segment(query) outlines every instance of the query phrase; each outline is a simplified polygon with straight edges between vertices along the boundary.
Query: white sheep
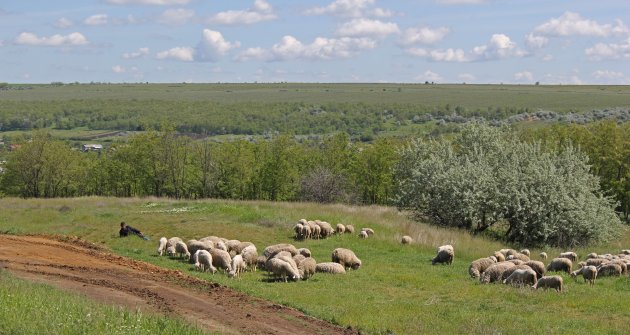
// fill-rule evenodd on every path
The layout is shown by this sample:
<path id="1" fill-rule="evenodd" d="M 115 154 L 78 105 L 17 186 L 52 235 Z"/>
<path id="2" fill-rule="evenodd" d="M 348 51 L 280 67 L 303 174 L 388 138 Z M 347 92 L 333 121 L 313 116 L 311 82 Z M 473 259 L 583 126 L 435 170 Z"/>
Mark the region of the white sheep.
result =
<path id="1" fill-rule="evenodd" d="M 594 259 L 598 258 L 598 254 L 594 252 L 590 253 L 589 253 L 586 258 L 587 259 Z"/>
<path id="2" fill-rule="evenodd" d="M 572 262 L 570 259 L 562 257 L 558 257 L 560 258 L 554 258 L 551 262 L 547 267 L 547 271 L 564 271 L 570 274 L 572 270 Z"/>
<path id="3" fill-rule="evenodd" d="M 413 238 L 410 236 L 406 235 L 401 238 L 401 244 L 411 244 L 413 242 Z"/>
<path id="4" fill-rule="evenodd" d="M 311 257 L 312 254 L 310 250 L 306 248 L 301 248 L 297 250 L 299 254 L 300 254 L 306 257 Z"/>
<path id="5" fill-rule="evenodd" d="M 503 281 L 504 284 L 519 285 L 526 285 L 531 286 L 537 284 L 537 276 L 535 271 L 531 269 L 517 269 L 509 276 Z"/>
<path id="6" fill-rule="evenodd" d="M 353 225 L 345 225 L 345 233 L 352 234 L 353 234 L 355 230 Z"/>
<path id="7" fill-rule="evenodd" d="M 530 250 L 528 249 L 522 249 L 520 252 L 520 253 L 525 255 L 529 257 L 530 255 Z"/>
<path id="8" fill-rule="evenodd" d="M 187 243 L 187 247 L 189 252 L 194 255 L 198 250 L 204 250 L 208 251 L 212 249 L 213 248 L 213 244 L 211 242 L 207 241 L 189 240 Z"/>
<path id="9" fill-rule="evenodd" d="M 321 233 L 320 234 L 322 238 L 325 238 L 330 236 L 333 235 L 334 231 L 334 230 L 330 224 L 330 223 L 323 221 L 315 220 L 315 222 L 320 228 Z"/>
<path id="10" fill-rule="evenodd" d="M 345 274 L 346 272 L 344 266 L 338 263 L 332 262 L 326 262 L 324 263 L 317 263 L 316 266 L 316 272 L 324 273 L 337 274 Z"/>
<path id="11" fill-rule="evenodd" d="M 232 251 L 236 253 L 234 254 L 241 254 L 244 249 L 253 245 L 255 250 L 255 247 L 253 243 L 251 242 L 242 242 L 235 246 Z"/>
<path id="12" fill-rule="evenodd" d="M 179 258 L 183 257 L 187 260 L 190 259 L 191 255 L 189 252 L 185 243 L 181 241 L 178 241 L 175 245 L 175 251 Z"/>
<path id="13" fill-rule="evenodd" d="M 571 273 L 571 277 L 575 278 L 579 275 L 583 276 L 585 282 L 587 282 L 588 281 L 591 286 L 594 285 L 595 280 L 597 276 L 598 272 L 596 267 L 587 265 Z"/>
<path id="14" fill-rule="evenodd" d="M 321 235 L 321 227 L 314 221 L 307 221 L 307 225 L 310 227 L 311 233 L 311 237 L 317 239 L 319 239 Z"/>
<path id="15" fill-rule="evenodd" d="M 257 261 L 258 255 L 256 247 L 253 244 L 243 249 L 240 255 L 241 255 L 247 266 L 249 267 L 255 272 L 257 268 Z"/>
<path id="16" fill-rule="evenodd" d="M 212 258 L 211 253 L 206 250 L 200 249 L 195 252 L 193 257 L 194 261 L 194 267 L 204 272 L 210 270 L 214 274 L 217 270 L 212 264 Z"/>
<path id="17" fill-rule="evenodd" d="M 502 274 L 507 270 L 516 266 L 510 262 L 501 262 L 492 265 L 485 270 L 481 275 L 480 280 L 481 283 L 492 283 L 497 281 L 501 279 Z"/>
<path id="18" fill-rule="evenodd" d="M 536 272 L 538 278 L 541 278 L 545 273 L 545 266 L 543 262 L 531 260 L 532 261 L 525 262 L 524 264 L 528 266 L 533 270 Z"/>
<path id="19" fill-rule="evenodd" d="M 223 270 L 228 273 L 232 270 L 231 265 L 231 259 L 230 255 L 227 251 L 220 249 L 215 248 L 209 251 L 212 256 L 213 265 L 218 268 Z"/>
<path id="20" fill-rule="evenodd" d="M 545 252 L 541 252 L 539 255 L 539 256 L 542 260 L 546 260 L 548 257 L 547 253 Z"/>
<path id="21" fill-rule="evenodd" d="M 498 251 L 495 251 L 493 254 L 493 255 L 497 260 L 497 262 L 502 262 L 506 260 L 505 255 L 502 253 Z"/>
<path id="22" fill-rule="evenodd" d="M 312 234 L 312 230 L 310 226 L 308 225 L 303 225 L 301 228 L 300 234 L 300 238 L 302 239 L 306 239 L 311 238 Z"/>
<path id="23" fill-rule="evenodd" d="M 305 259 L 298 263 L 298 270 L 301 278 L 305 280 L 308 279 L 313 276 L 316 270 L 316 260 L 311 257 L 306 257 Z"/>
<path id="24" fill-rule="evenodd" d="M 303 239 L 302 232 L 302 230 L 304 226 L 302 223 L 297 223 L 293 228 L 295 234 L 294 238 L 297 240 L 299 239 Z"/>
<path id="25" fill-rule="evenodd" d="M 333 252 L 331 257 L 332 261 L 340 264 L 346 268 L 351 267 L 354 271 L 360 268 L 362 264 L 361 260 L 358 258 L 352 250 L 343 248 L 336 248 Z"/>
<path id="26" fill-rule="evenodd" d="M 244 260 L 242 255 L 239 254 L 234 257 L 231 264 L 232 270 L 228 273 L 229 277 L 240 277 L 240 273 L 244 271 L 247 265 L 246 264 Z"/>
<path id="27" fill-rule="evenodd" d="M 369 236 L 373 236 L 375 233 L 373 229 L 371 228 L 364 227 L 366 228 L 362 228 L 361 231 L 365 231 L 368 235 Z"/>
<path id="28" fill-rule="evenodd" d="M 175 246 L 177 242 L 183 242 L 183 240 L 181 238 L 177 237 L 172 237 L 167 240 L 166 249 L 167 253 L 170 257 L 174 257 L 176 254 Z"/>
<path id="29" fill-rule="evenodd" d="M 266 261 L 266 266 L 267 270 L 271 272 L 274 276 L 283 279 L 286 283 L 288 277 L 292 280 L 296 280 L 300 279 L 300 275 L 297 269 L 296 269 L 289 263 L 279 258 L 273 257 Z"/>
<path id="30" fill-rule="evenodd" d="M 346 226 L 340 223 L 338 224 L 336 224 L 336 232 L 337 234 L 341 234 L 345 233 L 346 228 L 344 227 Z"/>
<path id="31" fill-rule="evenodd" d="M 558 292 L 562 292 L 563 280 L 561 276 L 555 275 L 553 276 L 545 276 L 539 279 L 538 280 L 536 284 L 532 286 L 532 288 L 537 289 L 541 288 L 545 289 L 552 288 L 556 290 Z"/>
<path id="32" fill-rule="evenodd" d="M 443 245 L 445 246 L 440 246 L 437 251 L 437 255 L 432 259 L 432 265 L 435 265 L 437 263 L 445 263 L 449 265 L 451 265 L 453 261 L 454 257 L 454 250 L 452 246 L 450 245 Z"/>
<path id="33" fill-rule="evenodd" d="M 161 237 L 159 241 L 159 244 L 157 250 L 157 252 L 161 257 L 165 251 L 166 253 L 166 246 L 168 241 L 166 237 Z"/>
<path id="34" fill-rule="evenodd" d="M 597 268 L 598 274 L 600 276 L 621 276 L 622 273 L 622 269 L 620 265 L 615 263 L 608 263 L 602 265 Z"/>
<path id="35" fill-rule="evenodd" d="M 565 258 L 569 259 L 573 262 L 576 262 L 578 259 L 578 255 L 574 252 L 564 252 L 559 255 L 559 258 Z"/>
<path id="36" fill-rule="evenodd" d="M 481 277 L 481 273 L 482 273 L 489 267 L 495 263 L 496 263 L 496 258 L 493 260 L 489 258 L 482 258 L 474 261 L 473 261 L 469 267 L 469 273 L 471 277 L 476 279 Z"/>
<path id="37" fill-rule="evenodd" d="M 270 257 L 274 254 L 280 251 L 287 251 L 291 253 L 291 255 L 294 255 L 298 253 L 297 248 L 291 244 L 281 243 L 282 244 L 277 244 L 266 247 L 263 251 L 262 255 L 268 258 Z"/>
<path id="38" fill-rule="evenodd" d="M 368 234 L 366 231 L 360 231 L 358 235 L 360 237 L 358 238 L 367 239 L 369 235 Z"/>

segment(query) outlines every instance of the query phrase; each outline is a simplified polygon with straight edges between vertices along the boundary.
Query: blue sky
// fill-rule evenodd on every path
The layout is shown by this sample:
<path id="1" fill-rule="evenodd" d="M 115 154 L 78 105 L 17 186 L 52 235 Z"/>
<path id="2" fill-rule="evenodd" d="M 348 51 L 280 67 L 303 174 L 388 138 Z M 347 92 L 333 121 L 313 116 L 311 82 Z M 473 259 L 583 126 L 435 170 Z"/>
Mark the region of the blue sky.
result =
<path id="1" fill-rule="evenodd" d="M 20 83 L 83 82 L 393 82 L 482 83 L 605 84 L 630 84 L 630 0 L 552 0 L 412 0 L 396 1 L 362 0 L 291 1 L 287 0 L 210 1 L 202 0 L 88 0 L 78 1 L 48 0 L 16 1 L 0 0 L 0 82 Z"/>

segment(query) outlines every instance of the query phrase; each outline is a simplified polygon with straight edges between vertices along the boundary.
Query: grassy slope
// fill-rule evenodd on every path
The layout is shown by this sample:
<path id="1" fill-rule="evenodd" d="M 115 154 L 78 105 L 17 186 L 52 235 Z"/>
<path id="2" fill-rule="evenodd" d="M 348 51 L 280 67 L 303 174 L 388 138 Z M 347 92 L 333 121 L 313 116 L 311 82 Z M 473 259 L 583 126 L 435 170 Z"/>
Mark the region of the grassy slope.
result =
<path id="1" fill-rule="evenodd" d="M 0 199 L 0 230 L 15 233 L 54 233 L 76 235 L 91 241 L 104 244 L 115 252 L 163 266 L 182 270 L 254 295 L 296 307 L 311 315 L 376 333 L 391 331 L 401 334 L 422 333 L 540 333 L 543 324 L 546 333 L 630 334 L 630 311 L 626 306 L 630 296 L 630 279 L 626 277 L 600 279 L 594 288 L 565 276 L 566 293 L 539 292 L 496 285 L 481 285 L 467 277 L 469 262 L 503 246 L 495 242 L 471 237 L 465 233 L 412 223 L 393 209 L 380 207 L 352 207 L 340 205 L 325 206 L 302 203 L 237 202 L 231 201 L 195 201 L 181 202 L 157 199 L 82 198 L 42 200 Z M 291 226 L 301 217 L 322 219 L 334 223 L 353 224 L 356 228 L 369 226 L 377 230 L 376 238 L 361 241 L 355 236 L 345 235 L 317 241 L 293 242 L 296 246 L 310 248 L 318 262 L 329 261 L 332 250 L 338 247 L 352 248 L 363 261 L 363 267 L 344 276 L 317 275 L 309 281 L 296 283 L 266 283 L 262 272 L 246 273 L 241 280 L 231 280 L 222 274 L 199 274 L 192 271 L 189 264 L 155 255 L 156 241 L 160 236 L 179 236 L 185 239 L 214 235 L 254 242 L 261 252 L 265 245 L 282 242 L 292 242 Z M 448 243 L 454 245 L 457 254 L 453 266 L 431 266 L 430 262 L 436 246 Z M 630 246 L 630 235 L 626 230 L 618 240 L 605 245 L 576 250 L 581 256 L 589 252 L 614 252 Z M 150 243 L 137 238 L 117 238 L 118 224 L 122 219 L 154 238 Z M 410 246 L 401 246 L 397 239 L 404 234 L 412 235 L 419 242 Z M 548 249 L 551 256 L 561 250 Z"/>

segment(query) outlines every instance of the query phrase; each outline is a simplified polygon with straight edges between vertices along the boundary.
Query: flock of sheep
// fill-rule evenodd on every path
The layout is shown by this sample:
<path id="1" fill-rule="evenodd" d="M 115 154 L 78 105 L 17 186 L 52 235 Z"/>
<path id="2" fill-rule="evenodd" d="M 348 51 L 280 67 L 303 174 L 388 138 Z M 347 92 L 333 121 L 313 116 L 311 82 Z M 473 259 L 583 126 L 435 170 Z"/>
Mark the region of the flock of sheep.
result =
<path id="1" fill-rule="evenodd" d="M 331 255 L 331 262 L 317 263 L 311 254 L 310 250 L 305 248 L 297 248 L 291 244 L 284 243 L 267 246 L 260 256 L 254 243 L 211 236 L 207 236 L 198 240 L 194 239 L 185 242 L 180 237 L 160 238 L 157 252 L 160 256 L 167 255 L 184 259 L 195 265 L 195 269 L 205 272 L 209 271 L 214 275 L 219 268 L 230 277 L 240 277 L 241 273 L 248 270 L 255 271 L 259 268 L 267 271 L 271 280 L 295 281 L 301 279 L 305 280 L 311 277 L 317 272 L 335 274 L 345 274 L 348 267 L 354 270 L 360 269 L 362 263 L 352 250 L 344 248 L 335 248 Z M 302 219 L 294 228 L 296 239 L 317 238 L 325 238 L 334 234 L 352 233 L 355 229 L 351 225 L 345 226 L 339 223 L 334 231 L 329 223 L 317 220 L 309 221 Z M 362 232 L 370 231 L 370 236 L 375 232 L 369 228 L 364 228 Z"/>
<path id="2" fill-rule="evenodd" d="M 563 285 L 563 279 L 560 275 L 545 276 L 545 272 L 565 272 L 575 279 L 580 276 L 591 285 L 594 285 L 596 277 L 617 276 L 627 273 L 630 262 L 630 250 L 623 250 L 618 255 L 609 254 L 599 255 L 591 252 L 584 261 L 578 262 L 578 255 L 574 252 L 562 252 L 558 257 L 551 260 L 547 266 L 541 261 L 530 260 L 530 252 L 527 248 L 520 251 L 512 249 L 500 249 L 488 257 L 475 260 L 469 265 L 469 275 L 475 279 L 479 279 L 481 283 L 488 283 L 499 282 L 510 285 L 519 286 L 530 286 L 535 289 L 545 289 L 552 288 L 561 293 Z M 437 254 L 431 263 L 451 264 L 454 257 L 454 248 L 450 245 L 438 247 Z M 543 260 L 547 260 L 547 254 L 543 252 L 538 255 Z M 579 268 L 573 272 L 573 265 L 576 261 Z"/>

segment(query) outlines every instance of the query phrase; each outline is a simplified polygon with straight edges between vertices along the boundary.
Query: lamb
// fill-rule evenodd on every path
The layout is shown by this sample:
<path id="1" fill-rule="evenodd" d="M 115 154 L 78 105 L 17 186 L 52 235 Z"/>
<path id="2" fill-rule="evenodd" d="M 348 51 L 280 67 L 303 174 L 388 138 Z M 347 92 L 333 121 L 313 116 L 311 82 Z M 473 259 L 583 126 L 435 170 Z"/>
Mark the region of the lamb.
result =
<path id="1" fill-rule="evenodd" d="M 346 272 L 344 266 L 338 263 L 332 262 L 327 262 L 323 263 L 317 263 L 316 266 L 316 272 L 335 274 L 345 274 Z"/>
<path id="2" fill-rule="evenodd" d="M 288 277 L 292 280 L 297 280 L 301 278 L 299 273 L 292 265 L 285 261 L 279 258 L 271 257 L 266 263 L 266 267 L 274 276 L 285 280 L 283 281 L 286 282 Z"/>
<path id="3" fill-rule="evenodd" d="M 336 225 L 336 232 L 337 234 L 341 234 L 345 233 L 345 229 L 346 229 L 344 225 L 340 223 Z"/>
<path id="4" fill-rule="evenodd" d="M 297 250 L 298 252 L 298 254 L 300 254 L 306 257 L 311 257 L 311 251 L 309 249 L 305 248 L 301 248 Z"/>
<path id="5" fill-rule="evenodd" d="M 186 244 L 181 241 L 178 241 L 175 245 L 175 251 L 179 258 L 183 257 L 187 260 L 190 259 L 191 255 L 188 250 Z"/>
<path id="6" fill-rule="evenodd" d="M 272 256 L 274 254 L 280 251 L 287 251 L 291 253 L 291 255 L 294 255 L 298 253 L 298 252 L 295 246 L 291 245 L 292 244 L 280 243 L 282 244 L 277 244 L 266 247 L 263 251 L 263 256 L 267 257 L 268 258 Z"/>
<path id="7" fill-rule="evenodd" d="M 559 258 L 565 258 L 569 259 L 573 262 L 576 262 L 578 259 L 578 255 L 574 252 L 565 252 L 560 254 Z"/>
<path id="8" fill-rule="evenodd" d="M 358 233 L 359 238 L 365 239 L 368 238 L 368 233 L 365 231 L 360 231 L 359 235 Z"/>
<path id="9" fill-rule="evenodd" d="M 345 228 L 345 233 L 352 234 L 353 234 L 355 230 L 353 225 L 346 225 Z"/>
<path id="10" fill-rule="evenodd" d="M 258 255 L 256 247 L 253 244 L 243 249 L 240 254 L 245 262 L 247 266 L 256 271 L 257 267 L 257 261 Z"/>
<path id="11" fill-rule="evenodd" d="M 413 239 L 409 236 L 406 235 L 401 238 L 401 244 L 411 244 L 413 241 Z"/>
<path id="12" fill-rule="evenodd" d="M 545 266 L 543 262 L 537 261 L 531 261 L 523 263 L 528 266 L 533 270 L 536 272 L 538 278 L 544 276 L 545 272 Z"/>
<path id="13" fill-rule="evenodd" d="M 361 260 L 357 258 L 357 257 L 353 251 L 348 249 L 342 248 L 338 248 L 333 251 L 332 256 L 332 261 L 338 263 L 342 265 L 346 268 L 351 267 L 354 271 L 360 268 L 362 264 Z"/>
<path id="14" fill-rule="evenodd" d="M 525 255 L 529 257 L 530 256 L 530 252 L 529 249 L 522 249 L 520 252 L 520 253 Z"/>
<path id="15" fill-rule="evenodd" d="M 163 254 L 166 250 L 166 245 L 168 241 L 166 237 L 161 237 L 159 241 L 159 244 L 157 250 L 157 252 L 161 257 Z"/>
<path id="16" fill-rule="evenodd" d="M 362 228 L 361 231 L 365 231 L 368 235 L 369 236 L 373 236 L 374 234 L 374 230 L 371 228 Z"/>
<path id="17" fill-rule="evenodd" d="M 562 292 L 563 280 L 561 276 L 555 275 L 553 276 L 545 276 L 539 279 L 538 280 L 536 284 L 532 286 L 532 288 L 537 289 L 541 288 L 546 289 L 552 288 L 556 290 L 558 292 Z"/>
<path id="18" fill-rule="evenodd" d="M 437 255 L 432 260 L 432 265 L 435 265 L 437 263 L 445 263 L 449 265 L 451 265 L 453 261 L 454 257 L 454 250 L 452 246 L 450 245 L 443 245 L 445 246 L 440 246 L 437 251 Z"/>
<path id="19" fill-rule="evenodd" d="M 560 257 L 558 258 L 554 258 L 551 262 L 547 267 L 547 271 L 564 271 L 570 274 L 572 270 L 572 261 L 567 258 L 564 258 Z"/>
<path id="20" fill-rule="evenodd" d="M 193 257 L 194 263 L 195 268 L 200 270 L 203 272 L 210 270 L 214 274 L 217 270 L 212 264 L 212 258 L 211 254 L 207 250 L 199 249 L 195 253 Z"/>
<path id="21" fill-rule="evenodd" d="M 232 268 L 230 272 L 228 273 L 229 277 L 240 277 L 240 273 L 244 271 L 247 265 L 246 264 L 241 254 L 235 256 L 232 260 L 231 266 Z"/>
<path id="22" fill-rule="evenodd" d="M 526 285 L 531 286 L 537 284 L 537 276 L 535 271 L 531 269 L 517 269 L 508 277 L 503 281 L 504 284 L 519 285 Z"/>
<path id="23" fill-rule="evenodd" d="M 545 252 L 541 252 L 539 255 L 539 256 L 542 260 L 546 260 L 548 257 L 547 253 Z"/>
<path id="24" fill-rule="evenodd" d="M 231 263 L 231 259 L 229 254 L 227 251 L 220 249 L 215 248 L 211 250 L 210 251 L 211 256 L 212 254 L 213 265 L 218 268 L 222 269 L 226 272 L 228 272 L 232 271 Z"/>
<path id="25" fill-rule="evenodd" d="M 496 263 L 496 261 L 492 260 L 489 258 L 481 258 L 472 262 L 469 267 L 469 273 L 471 277 L 472 278 L 476 279 L 480 278 L 481 275 L 487 268 Z"/>
<path id="26" fill-rule="evenodd" d="M 316 270 L 316 266 L 317 266 L 315 259 L 311 257 L 306 257 L 305 259 L 301 261 L 298 265 L 298 271 L 300 275 L 300 277 L 304 280 L 308 279 L 313 276 Z"/>
<path id="27" fill-rule="evenodd" d="M 597 268 L 597 271 L 600 276 L 621 276 L 622 272 L 622 269 L 620 265 L 615 263 L 607 263 Z"/>
<path id="28" fill-rule="evenodd" d="M 504 272 L 510 268 L 515 267 L 514 263 L 506 262 L 497 263 L 492 265 L 485 270 L 482 274 L 480 278 L 480 283 L 491 283 L 500 280 L 501 276 Z"/>
<path id="29" fill-rule="evenodd" d="M 593 285 L 598 273 L 597 268 L 594 266 L 585 266 L 571 273 L 571 277 L 575 278 L 579 275 L 583 276 L 585 282 L 587 282 L 588 281 L 591 286 Z"/>

